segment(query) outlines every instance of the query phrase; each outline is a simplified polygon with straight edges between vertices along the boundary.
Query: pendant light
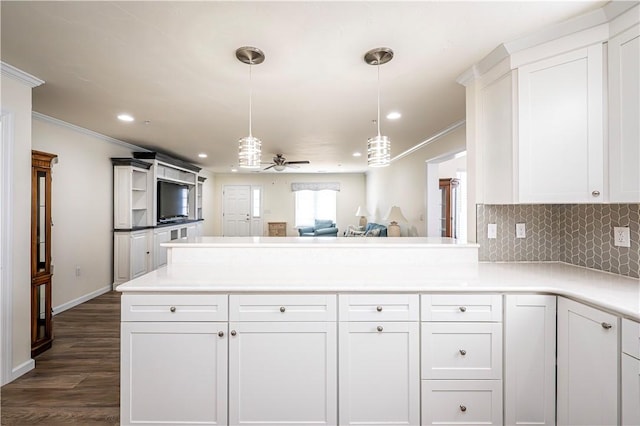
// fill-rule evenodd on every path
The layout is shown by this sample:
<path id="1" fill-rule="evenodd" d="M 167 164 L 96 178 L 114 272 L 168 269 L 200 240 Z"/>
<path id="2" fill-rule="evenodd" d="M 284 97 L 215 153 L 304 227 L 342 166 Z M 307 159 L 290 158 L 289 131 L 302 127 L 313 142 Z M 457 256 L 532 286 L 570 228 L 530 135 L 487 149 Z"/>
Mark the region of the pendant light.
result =
<path id="1" fill-rule="evenodd" d="M 389 165 L 390 161 L 390 139 L 386 136 L 381 136 L 380 125 L 380 66 L 390 61 L 393 57 L 393 50 L 385 47 L 379 47 L 366 52 L 364 59 L 367 64 L 377 66 L 377 136 L 368 139 L 367 154 L 368 152 L 368 165 L 371 167 L 384 167 Z"/>
<path id="2" fill-rule="evenodd" d="M 252 135 L 252 84 L 251 75 L 252 66 L 260 64 L 264 61 L 265 57 L 264 53 L 259 49 L 254 47 L 247 46 L 236 49 L 236 58 L 240 61 L 249 65 L 249 135 L 239 140 L 238 165 L 242 168 L 259 168 L 261 165 L 261 141 Z"/>

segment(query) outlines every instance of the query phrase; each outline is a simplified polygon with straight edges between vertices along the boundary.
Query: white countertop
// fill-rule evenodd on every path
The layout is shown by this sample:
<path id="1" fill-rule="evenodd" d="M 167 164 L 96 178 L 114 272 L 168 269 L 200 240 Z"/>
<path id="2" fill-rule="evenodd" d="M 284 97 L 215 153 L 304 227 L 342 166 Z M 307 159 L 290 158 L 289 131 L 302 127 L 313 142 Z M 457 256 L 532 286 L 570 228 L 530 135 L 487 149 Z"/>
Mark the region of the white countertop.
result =
<path id="1" fill-rule="evenodd" d="M 116 290 L 124 292 L 221 292 L 228 293 L 251 292 L 482 292 L 545 293 L 561 295 L 597 306 L 636 320 L 640 320 L 640 280 L 555 262 L 539 263 L 470 263 L 438 265 L 416 268 L 406 265 L 399 267 L 386 263 L 384 258 L 380 258 L 374 270 L 363 271 L 364 267 L 354 264 L 347 264 L 331 269 L 322 268 L 310 269 L 306 274 L 292 273 L 286 268 L 260 269 L 214 268 L 206 264 L 176 264 L 161 268 L 119 286 Z M 322 244 L 340 244 L 340 238 Z"/>

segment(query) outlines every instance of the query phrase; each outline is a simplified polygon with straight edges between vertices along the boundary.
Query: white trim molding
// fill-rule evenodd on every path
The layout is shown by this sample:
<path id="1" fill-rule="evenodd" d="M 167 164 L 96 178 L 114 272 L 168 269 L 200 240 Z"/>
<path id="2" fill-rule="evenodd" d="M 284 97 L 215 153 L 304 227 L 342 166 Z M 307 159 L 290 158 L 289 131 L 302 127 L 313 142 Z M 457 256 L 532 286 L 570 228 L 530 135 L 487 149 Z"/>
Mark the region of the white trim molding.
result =
<path id="1" fill-rule="evenodd" d="M 13 380 L 14 374 L 12 370 L 13 359 L 12 352 L 13 325 L 12 320 L 13 316 L 13 297 L 12 293 L 13 285 L 13 256 L 12 252 L 13 234 L 11 201 L 13 196 L 13 155 L 14 127 L 13 123 L 14 119 L 12 113 L 2 111 L 0 118 L 1 123 L 0 148 L 0 232 L 1 237 L 0 258 L 0 305 L 1 309 L 0 324 L 0 331 L 2 335 L 0 343 L 0 356 L 1 360 L 0 385 L 3 385 Z"/>
<path id="2" fill-rule="evenodd" d="M 101 295 L 107 293 L 112 290 L 112 285 L 108 285 L 106 286 L 87 294 L 80 297 L 57 306 L 52 309 L 54 316 L 81 304 L 92 299 Z"/>
<path id="3" fill-rule="evenodd" d="M 434 142 L 452 132 L 462 126 L 466 125 L 466 120 L 462 119 L 450 125 L 433 135 L 421 142 L 399 154 L 389 161 L 394 162 L 402 158 L 407 156 L 416 151 Z"/>
<path id="4" fill-rule="evenodd" d="M 50 123 L 70 130 L 114 144 L 124 147 L 133 151 L 137 151 L 150 152 L 150 150 L 125 142 L 82 127 L 64 121 L 32 110 L 32 118 L 38 120 Z"/>
<path id="5" fill-rule="evenodd" d="M 11 380 L 9 381 L 12 381 L 18 378 L 27 373 L 35 368 L 35 362 L 33 359 L 29 359 L 20 365 L 16 367 L 12 370 Z"/>
<path id="6" fill-rule="evenodd" d="M 24 84 L 32 88 L 37 87 L 45 83 L 46 82 L 11 65 L 5 62 L 0 61 L 0 69 L 1 75 L 9 77 L 19 81 Z"/>

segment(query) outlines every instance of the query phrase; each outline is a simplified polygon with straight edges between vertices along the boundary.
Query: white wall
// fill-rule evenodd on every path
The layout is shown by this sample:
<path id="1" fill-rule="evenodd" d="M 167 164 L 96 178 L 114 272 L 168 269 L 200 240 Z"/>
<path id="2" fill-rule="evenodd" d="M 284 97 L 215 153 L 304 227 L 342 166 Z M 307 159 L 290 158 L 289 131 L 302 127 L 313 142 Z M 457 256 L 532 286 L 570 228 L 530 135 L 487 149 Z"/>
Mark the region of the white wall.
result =
<path id="1" fill-rule="evenodd" d="M 336 222 L 340 236 L 349 224 L 357 224 L 358 219 L 355 215 L 358 206 L 365 203 L 365 175 L 360 173 L 344 174 L 320 174 L 266 173 L 262 174 L 252 173 L 231 173 L 229 174 L 216 174 L 215 179 L 215 196 L 213 208 L 213 235 L 222 235 L 222 205 L 223 197 L 222 190 L 225 185 L 263 185 L 263 204 L 264 214 L 263 219 L 264 235 L 267 235 L 267 223 L 271 221 L 287 222 L 287 236 L 297 236 L 298 234 L 294 227 L 295 211 L 295 198 L 291 188 L 291 182 L 340 182 L 341 189 L 337 196 L 337 217 Z"/>
<path id="2" fill-rule="evenodd" d="M 13 168 L 9 180 L 12 192 L 10 205 L 4 212 L 8 213 L 8 231 L 12 235 L 9 244 L 3 239 L 3 252 L 9 256 L 8 265 L 10 269 L 10 282 L 3 282 L 2 285 L 11 286 L 11 362 L 12 377 L 3 377 L 3 381 L 10 381 L 32 368 L 30 336 L 30 284 L 31 280 L 30 263 L 30 245 L 31 161 L 31 108 L 32 90 L 29 86 L 3 75 L 1 79 L 1 98 L 2 114 L 10 116 L 13 123 L 13 136 L 12 145 L 8 147 L 11 152 L 11 164 Z"/>
<path id="3" fill-rule="evenodd" d="M 366 175 L 366 197 L 368 210 L 376 217 L 369 217 L 370 221 L 386 224 L 383 219 L 391 205 L 398 205 L 409 222 L 401 225 L 401 236 L 426 236 L 426 198 L 427 194 L 426 175 L 426 162 L 464 150 L 466 144 L 464 127 L 460 127 L 452 132 L 405 157 L 393 162 L 388 167 L 369 170 Z"/>
<path id="4" fill-rule="evenodd" d="M 438 164 L 438 178 L 456 178 L 456 173 L 459 171 L 466 171 L 466 166 L 467 160 L 466 155 L 460 157 L 447 160 L 442 162 Z"/>
<path id="5" fill-rule="evenodd" d="M 35 117 L 33 121 L 32 148 L 58 155 L 58 163 L 52 166 L 52 262 L 53 267 L 52 304 L 55 314 L 86 298 L 110 290 L 112 283 L 113 229 L 113 170 L 110 157 L 132 157 L 132 151 L 126 147 Z M 76 267 L 80 267 L 80 274 L 76 277 Z"/>

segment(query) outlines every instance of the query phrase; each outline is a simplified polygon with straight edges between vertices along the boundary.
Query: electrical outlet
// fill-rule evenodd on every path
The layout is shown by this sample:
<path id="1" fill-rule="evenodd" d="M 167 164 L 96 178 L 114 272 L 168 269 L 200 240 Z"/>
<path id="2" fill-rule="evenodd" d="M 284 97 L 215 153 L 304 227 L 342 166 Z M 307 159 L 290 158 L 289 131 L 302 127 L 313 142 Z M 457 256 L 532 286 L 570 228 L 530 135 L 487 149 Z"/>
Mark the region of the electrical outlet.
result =
<path id="1" fill-rule="evenodd" d="M 516 223 L 516 238 L 526 238 L 526 224 L 524 223 Z"/>
<path id="2" fill-rule="evenodd" d="M 75 270 L 75 276 L 78 277 L 81 275 L 81 270 L 80 266 L 76 265 Z"/>
<path id="3" fill-rule="evenodd" d="M 614 246 L 621 247 L 630 247 L 630 227 L 614 227 Z"/>
<path id="4" fill-rule="evenodd" d="M 497 224 L 488 224 L 487 233 L 487 238 L 490 239 L 496 239 L 497 237 Z"/>

